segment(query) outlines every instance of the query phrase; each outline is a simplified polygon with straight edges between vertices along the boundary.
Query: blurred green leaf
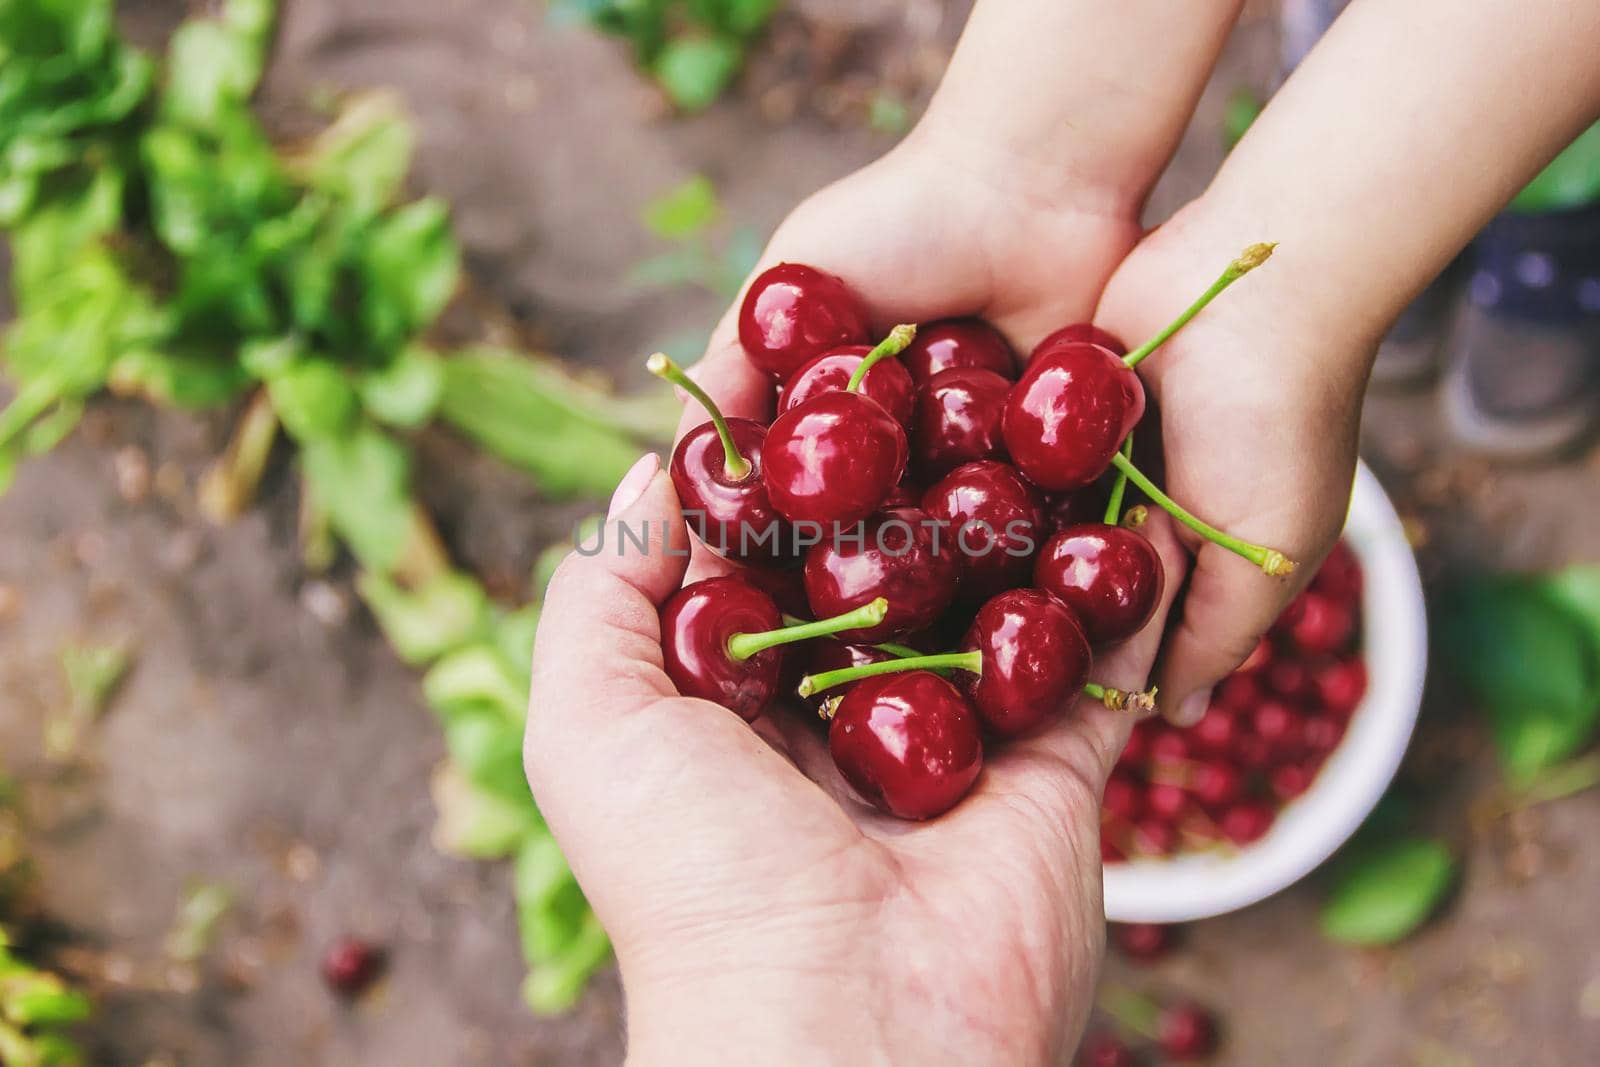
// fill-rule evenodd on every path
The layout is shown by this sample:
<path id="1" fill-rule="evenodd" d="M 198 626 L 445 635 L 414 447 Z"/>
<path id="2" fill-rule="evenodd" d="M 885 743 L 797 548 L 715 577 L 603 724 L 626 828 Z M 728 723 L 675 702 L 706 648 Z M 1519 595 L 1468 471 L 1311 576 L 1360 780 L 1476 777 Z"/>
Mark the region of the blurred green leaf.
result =
<path id="1" fill-rule="evenodd" d="M 441 200 L 429 198 L 404 206 L 374 224 L 362 253 L 364 288 L 361 305 L 363 321 L 374 344 L 381 349 L 398 345 L 434 321 L 455 291 L 459 270 L 459 251 L 450 227 L 448 208 Z"/>
<path id="2" fill-rule="evenodd" d="M 375 572 L 364 572 L 358 579 L 356 587 L 374 615 L 386 638 L 402 660 L 414 666 L 430 662 L 482 636 L 489 624 L 490 603 L 480 584 L 469 576 L 458 572 L 444 572 L 415 590 L 406 590 L 385 575 Z"/>
<path id="3" fill-rule="evenodd" d="M 455 709 L 473 711 L 485 707 L 496 710 L 504 721 L 519 728 L 525 719 L 528 693 L 518 670 L 507 664 L 495 648 L 485 645 L 473 645 L 450 653 L 439 660 L 423 677 L 423 691 L 427 702 L 447 720 Z"/>
<path id="4" fill-rule="evenodd" d="M 1600 201 L 1600 122 L 1589 128 L 1561 153 L 1526 187 L 1510 202 L 1509 211 L 1530 214 L 1541 214 L 1575 209 Z"/>
<path id="5" fill-rule="evenodd" d="M 723 38 L 688 35 L 669 40 L 653 63 L 653 73 L 674 104 L 682 110 L 691 112 L 703 109 L 713 103 L 738 72 L 742 62 L 742 48 L 736 41 Z"/>
<path id="6" fill-rule="evenodd" d="M 1265 105 L 1259 93 L 1251 86 L 1240 86 L 1231 93 L 1225 106 L 1222 121 L 1222 136 L 1224 147 L 1230 150 L 1242 140 L 1248 129 L 1260 115 Z"/>
<path id="7" fill-rule="evenodd" d="M 361 402 L 369 414 L 382 423 L 406 429 L 418 428 L 432 419 L 442 398 L 444 383 L 444 371 L 440 357 L 432 351 L 415 344 L 401 350 L 385 366 L 364 372 L 359 387 Z"/>
<path id="8" fill-rule="evenodd" d="M 1520 578 L 1499 578 L 1460 585 L 1447 596 L 1439 611 L 1441 643 L 1447 668 L 1466 685 L 1488 715 L 1503 768 L 1513 787 L 1525 788 L 1539 772 L 1570 756 L 1589 741 L 1600 718 L 1600 671 L 1595 648 L 1582 623 L 1543 589 L 1538 581 Z"/>
<path id="9" fill-rule="evenodd" d="M 1549 575 L 1540 583 L 1547 595 L 1587 627 L 1598 657 L 1600 657 L 1600 563 L 1575 564 Z"/>
<path id="10" fill-rule="evenodd" d="M 313 186 L 346 205 L 357 218 L 368 218 L 393 202 L 400 190 L 409 167 L 415 139 L 414 131 L 395 96 L 389 93 L 371 92 L 356 96 L 341 111 L 337 119 L 318 136 L 304 155 L 291 160 L 289 164 Z"/>
<path id="11" fill-rule="evenodd" d="M 326 359 L 313 357 L 296 360 L 267 377 L 266 383 L 273 407 L 289 434 L 302 445 L 313 440 L 342 437 L 352 429 L 360 412 L 357 392 L 342 369 Z"/>
<path id="12" fill-rule="evenodd" d="M 529 834 L 537 832 L 542 826 L 531 804 L 517 804 L 475 786 L 450 763 L 446 762 L 437 769 L 431 779 L 430 789 L 438 815 L 434 836 L 435 847 L 450 854 L 477 859 L 498 859 L 511 855 Z"/>
<path id="13" fill-rule="evenodd" d="M 124 641 L 100 644 L 69 644 L 62 649 L 60 658 L 67 685 L 69 699 L 66 705 L 52 711 L 45 721 L 45 744 L 47 752 L 53 759 L 66 758 L 76 751 L 84 733 L 103 713 L 132 664 L 132 647 Z"/>
<path id="14" fill-rule="evenodd" d="M 446 725 L 445 736 L 452 760 L 462 774 L 476 786 L 508 801 L 532 806 L 532 798 L 523 769 L 522 752 L 522 730 L 495 712 L 455 715 Z"/>
<path id="15" fill-rule="evenodd" d="M 703 176 L 694 176 L 645 205 L 641 215 L 646 227 L 659 237 L 670 240 L 680 240 L 697 234 L 716 221 L 721 209 L 715 189 L 709 179 Z"/>
<path id="16" fill-rule="evenodd" d="M 263 50 L 259 39 L 217 20 L 195 19 L 185 23 L 175 31 L 170 41 L 165 83 L 162 93 L 162 112 L 170 119 L 202 129 L 214 129 L 228 110 L 243 104 L 253 92 L 262 70 Z"/>
<path id="17" fill-rule="evenodd" d="M 902 97 L 886 89 L 879 89 L 873 96 L 869 105 L 868 120 L 869 127 L 877 132 L 896 137 L 900 136 L 910 129 L 912 122 L 911 108 Z"/>
<path id="18" fill-rule="evenodd" d="M 1353 945 L 1387 945 L 1406 937 L 1430 917 L 1444 899 L 1456 877 L 1457 864 L 1449 848 L 1441 841 L 1416 838 L 1405 838 L 1369 847 L 1342 866 L 1341 875 L 1319 917 L 1322 933 L 1334 940 Z"/>
<path id="19" fill-rule="evenodd" d="M 227 887 L 216 883 L 202 883 L 191 887 L 182 901 L 173 927 L 169 932 L 164 944 L 165 951 L 169 958 L 179 962 L 195 962 L 205 955 L 220 923 L 233 906 L 235 899 L 233 891 Z"/>
<path id="20" fill-rule="evenodd" d="M 333 526 L 364 567 L 386 572 L 396 564 L 412 536 L 415 520 L 409 486 L 409 459 L 401 444 L 371 425 L 361 424 L 345 436 L 308 439 L 301 444 L 302 466 Z"/>

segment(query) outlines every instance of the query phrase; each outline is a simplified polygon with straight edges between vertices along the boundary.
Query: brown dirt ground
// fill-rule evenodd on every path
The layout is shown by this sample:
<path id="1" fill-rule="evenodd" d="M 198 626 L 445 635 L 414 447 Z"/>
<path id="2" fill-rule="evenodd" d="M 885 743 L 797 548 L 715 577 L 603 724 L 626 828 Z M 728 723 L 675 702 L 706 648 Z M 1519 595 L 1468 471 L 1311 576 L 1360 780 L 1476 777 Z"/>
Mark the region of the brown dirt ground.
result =
<path id="1" fill-rule="evenodd" d="M 410 673 L 393 659 L 341 580 L 307 582 L 297 563 L 290 473 L 274 469 L 258 509 L 226 529 L 209 528 L 194 512 L 194 480 L 226 435 L 227 422 L 106 401 L 62 448 L 25 468 L 0 513 L 0 764 L 26 783 L 45 903 L 79 953 L 108 953 L 112 979 L 89 1035 L 97 1065 L 602 1064 L 620 1060 L 620 994 L 613 976 L 602 978 L 578 1010 L 562 1020 L 531 1020 L 516 994 L 521 968 L 504 868 L 462 864 L 433 850 L 427 778 L 442 748 Z M 396 86 L 423 131 L 416 185 L 453 201 L 473 273 L 553 350 L 588 365 L 621 369 L 662 339 L 705 327 L 720 309 L 708 293 L 641 293 L 624 282 L 628 265 L 658 249 L 635 221 L 640 204 L 677 181 L 700 172 L 716 181 L 731 217 L 768 230 L 800 196 L 882 152 L 889 140 L 850 120 L 880 75 L 917 97 L 948 51 L 963 4 L 801 1 L 776 29 L 739 94 L 697 118 L 669 123 L 618 47 L 583 31 L 555 31 L 528 0 L 291 0 L 264 106 L 292 113 L 318 87 Z M 1591 854 L 1600 791 L 1480 827 L 1466 814 L 1494 777 L 1481 733 L 1447 696 L 1434 695 L 1406 775 L 1424 796 L 1420 817 L 1467 849 L 1465 886 L 1448 914 L 1399 948 L 1367 955 L 1330 947 L 1314 933 L 1315 879 L 1253 909 L 1188 928 L 1183 950 L 1151 971 L 1110 963 L 1112 980 L 1201 996 L 1227 1018 L 1226 1064 L 1573 1064 L 1591 1062 L 1600 1043 L 1600 941 L 1592 917 L 1600 854 Z M 1373 398 L 1365 451 L 1417 521 L 1432 576 L 1463 566 L 1532 566 L 1600 556 L 1595 457 L 1528 471 L 1494 470 L 1456 456 L 1438 438 L 1427 393 Z M 522 480 L 439 433 L 423 441 L 423 488 L 455 546 L 485 573 L 516 576 L 580 508 L 546 506 Z M 65 698 L 58 657 L 64 643 L 125 638 L 137 642 L 137 663 L 77 766 L 53 769 L 39 755 L 40 720 Z M 1154 208 L 1157 214 L 1196 191 L 1220 156 L 1215 129 L 1228 89 L 1270 73 L 1271 25 L 1247 19 Z M 161 944 L 185 887 L 198 879 L 232 885 L 240 900 L 198 971 L 162 964 Z M 315 977 L 319 948 L 349 930 L 388 944 L 394 966 L 381 991 L 353 1009 L 332 1003 Z M 124 5 L 136 33 L 155 41 L 182 6 L 166 0 Z M 118 490 L 118 458 L 147 457 L 157 489 L 130 503 Z"/>

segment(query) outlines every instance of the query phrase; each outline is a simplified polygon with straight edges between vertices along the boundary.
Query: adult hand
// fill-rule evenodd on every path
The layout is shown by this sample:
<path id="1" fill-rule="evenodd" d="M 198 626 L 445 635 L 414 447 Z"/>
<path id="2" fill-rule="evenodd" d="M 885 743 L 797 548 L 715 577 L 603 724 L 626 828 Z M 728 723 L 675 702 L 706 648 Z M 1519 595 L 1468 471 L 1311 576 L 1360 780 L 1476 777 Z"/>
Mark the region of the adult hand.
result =
<path id="1" fill-rule="evenodd" d="M 601 553 L 567 558 L 551 582 L 537 640 L 525 759 L 533 794 L 616 948 L 629 1003 L 630 1055 L 636 1063 L 1058 1063 L 1082 1031 L 1103 946 L 1098 810 L 1104 781 L 1127 735 L 1127 716 L 1082 699 L 1050 730 L 990 752 L 973 792 L 953 811 L 929 823 L 906 823 L 877 813 L 854 796 L 832 764 L 818 723 L 795 708 L 778 707 L 752 727 L 716 704 L 678 696 L 662 667 L 658 607 L 684 580 L 688 536 L 670 479 L 652 454 L 616 490 Z M 1148 674 L 1166 605 L 1153 626 L 1096 666 L 1096 681 L 1137 689 Z M 651 530 L 649 551 L 619 553 L 618 523 Z M 1166 523 L 1152 522 L 1151 532 L 1169 568 L 1182 554 Z"/>

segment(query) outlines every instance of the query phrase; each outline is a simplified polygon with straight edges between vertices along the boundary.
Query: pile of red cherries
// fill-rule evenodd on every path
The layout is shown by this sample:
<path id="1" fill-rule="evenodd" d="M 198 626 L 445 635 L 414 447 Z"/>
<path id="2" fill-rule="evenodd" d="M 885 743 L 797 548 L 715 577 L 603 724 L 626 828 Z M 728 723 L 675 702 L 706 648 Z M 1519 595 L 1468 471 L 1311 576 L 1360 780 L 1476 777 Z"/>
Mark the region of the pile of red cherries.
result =
<path id="1" fill-rule="evenodd" d="M 1090 682 L 1094 652 L 1126 640 L 1151 621 L 1165 582 L 1160 555 L 1121 510 L 1128 482 L 1191 527 L 1277 576 L 1294 567 L 1282 554 L 1214 529 L 1170 500 L 1132 464 L 1130 435 L 1145 409 L 1145 391 L 1133 368 L 1231 282 L 1266 259 L 1271 246 L 1248 248 L 1172 325 L 1132 353 L 1107 332 L 1087 323 L 1066 325 L 1039 343 L 1022 369 L 1002 334 L 977 318 L 898 326 L 875 345 L 864 306 L 841 279 L 812 267 L 781 263 L 754 279 L 739 311 L 739 338 L 748 360 L 773 382 L 776 415 L 770 423 L 723 416 L 705 392 L 663 355 L 651 357 L 649 368 L 703 404 L 711 418 L 681 438 L 668 468 L 688 522 L 705 546 L 739 566 L 733 574 L 688 584 L 661 611 L 664 668 L 682 695 L 712 700 L 753 722 L 788 688 L 828 720 L 829 751 L 844 778 L 868 802 L 897 817 L 926 820 L 951 808 L 970 790 L 981 772 L 985 744 L 1030 733 L 1065 714 L 1084 693 L 1112 708 L 1152 707 L 1153 695 L 1105 688 Z"/>
<path id="2" fill-rule="evenodd" d="M 1151 719 L 1137 724 L 1108 782 L 1102 806 L 1102 854 L 1107 863 L 1222 845 L 1245 846 L 1266 835 L 1282 807 L 1304 793 L 1342 737 L 1367 688 L 1367 673 L 1358 649 L 1363 577 L 1355 554 L 1341 541 L 1329 555 L 1307 589 L 1292 602 L 1246 662 L 1218 686 L 1202 720 L 1184 730 Z"/>

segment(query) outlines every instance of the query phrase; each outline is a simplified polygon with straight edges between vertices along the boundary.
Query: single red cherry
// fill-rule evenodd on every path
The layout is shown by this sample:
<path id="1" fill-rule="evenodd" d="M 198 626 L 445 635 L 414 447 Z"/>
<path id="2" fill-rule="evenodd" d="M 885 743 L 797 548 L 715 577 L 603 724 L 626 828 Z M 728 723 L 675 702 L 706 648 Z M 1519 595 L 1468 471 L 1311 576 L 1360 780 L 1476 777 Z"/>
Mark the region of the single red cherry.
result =
<path id="1" fill-rule="evenodd" d="M 1192 745 L 1184 733 L 1167 726 L 1158 727 L 1151 738 L 1149 748 L 1149 761 L 1154 765 L 1179 763 L 1190 758 Z"/>
<path id="2" fill-rule="evenodd" d="M 888 605 L 879 600 L 832 619 L 786 627 L 773 598 L 740 578 L 723 576 L 692 583 L 670 597 L 660 612 L 664 669 L 681 695 L 714 701 L 751 722 L 760 715 L 778 692 L 783 663 L 782 645 L 881 621 Z"/>
<path id="3" fill-rule="evenodd" d="M 1203 1059 L 1213 1054 L 1217 1046 L 1217 1026 L 1211 1014 L 1204 1008 L 1192 1001 L 1184 1000 L 1170 1005 L 1161 1011 L 1157 1023 L 1158 1043 L 1164 1055 L 1173 1060 L 1187 1062 Z"/>
<path id="4" fill-rule="evenodd" d="M 1085 1038 L 1079 1048 L 1075 1062 L 1080 1067 L 1135 1067 L 1137 1061 L 1131 1049 L 1113 1035 L 1106 1033 L 1092 1033 Z"/>
<path id="5" fill-rule="evenodd" d="M 1223 680 L 1219 685 L 1216 694 L 1217 702 L 1228 709 L 1244 714 L 1250 714 L 1257 705 L 1267 698 L 1266 686 L 1259 674 L 1254 672 L 1236 672 Z"/>
<path id="6" fill-rule="evenodd" d="M 1311 668 L 1303 661 L 1298 659 L 1280 658 L 1272 661 L 1265 670 L 1266 685 L 1272 692 L 1288 701 L 1297 702 L 1309 701 L 1316 698 L 1316 690 Z"/>
<path id="7" fill-rule="evenodd" d="M 1042 535 L 1042 500 L 1039 493 L 1008 465 L 990 460 L 965 464 L 952 470 L 924 493 L 921 505 L 931 519 L 941 524 L 940 533 L 955 547 L 956 596 L 966 602 L 979 602 L 1003 590 L 1026 585 Z"/>
<path id="8" fill-rule="evenodd" d="M 1349 644 L 1355 632 L 1356 616 L 1350 607 L 1314 591 L 1306 591 L 1292 602 L 1282 622 L 1290 639 L 1299 650 L 1309 655 L 1341 653 Z"/>
<path id="9" fill-rule="evenodd" d="M 872 349 L 866 345 L 852 345 L 831 350 L 808 361 L 788 380 L 781 390 L 777 409 L 780 414 L 821 393 L 845 390 L 852 375 Z M 904 427 L 911 427 L 917 392 L 911 376 L 899 359 L 883 359 L 872 366 L 864 377 L 860 392 L 879 403 Z"/>
<path id="10" fill-rule="evenodd" d="M 914 382 L 920 386 L 942 371 L 954 368 L 980 368 L 992 371 L 1009 380 L 1016 378 L 1016 361 L 1010 346 L 1000 332 L 979 318 L 943 320 L 919 327 L 918 336 L 901 357 Z"/>
<path id="11" fill-rule="evenodd" d="M 1314 778 L 1314 770 L 1300 763 L 1289 763 L 1272 768 L 1268 777 L 1269 788 L 1274 796 L 1281 802 L 1286 803 L 1302 795 L 1310 786 Z"/>
<path id="12" fill-rule="evenodd" d="M 1275 760 L 1293 759 L 1302 753 L 1304 741 L 1304 727 L 1299 713 L 1290 705 L 1275 699 L 1270 699 L 1258 704 L 1251 716 L 1251 726 L 1254 734 L 1268 744 Z"/>
<path id="13" fill-rule="evenodd" d="M 1003 443 L 1016 466 L 1034 483 L 1051 492 L 1086 487 L 1107 470 L 1123 440 L 1142 416 L 1145 405 L 1144 389 L 1136 374 L 1108 349 L 1088 342 L 1068 341 L 1039 351 L 1007 399 L 1002 420 Z"/>
<path id="14" fill-rule="evenodd" d="M 1339 541 L 1334 547 L 1312 580 L 1310 589 L 1341 603 L 1353 604 L 1359 601 L 1362 589 L 1362 572 L 1360 563 L 1354 552 L 1345 541 Z"/>
<path id="15" fill-rule="evenodd" d="M 769 497 L 779 513 L 792 522 L 812 524 L 824 538 L 832 534 L 835 523 L 845 526 L 859 522 L 878 508 L 900 480 L 907 462 L 907 439 L 902 426 L 882 405 L 856 392 L 825 392 L 780 414 L 770 427 L 763 451 L 764 475 Z"/>
<path id="16" fill-rule="evenodd" d="M 1045 337 L 1034 349 L 1035 354 L 1056 344 L 1071 341 L 1089 342 L 1106 348 L 1120 357 L 1126 355 L 1128 350 L 1125 344 L 1113 334 L 1090 323 L 1081 322 L 1064 326 Z"/>
<path id="17" fill-rule="evenodd" d="M 1155 783 L 1150 786 L 1146 794 L 1146 803 L 1149 814 L 1175 824 L 1190 807 L 1189 797 L 1183 788 L 1175 784 Z"/>
<path id="18" fill-rule="evenodd" d="M 1305 750 L 1313 757 L 1324 757 L 1336 748 L 1344 735 L 1346 725 L 1344 719 L 1335 714 L 1317 714 L 1308 716 L 1304 721 L 1303 742 Z"/>
<path id="19" fill-rule="evenodd" d="M 1094 646 L 1104 646 L 1126 640 L 1149 623 L 1158 605 L 1164 587 L 1164 566 L 1152 543 L 1138 531 L 1102 523 L 1092 523 L 1064 529 L 1046 541 L 1033 567 L 1033 585 L 1052 593 L 1076 612 Z"/>
<path id="20" fill-rule="evenodd" d="M 977 673 L 962 671 L 954 677 L 989 730 L 1003 736 L 1021 735 L 1064 713 L 1083 691 L 1092 663 L 1092 655 L 1081 625 L 1070 610 L 1046 593 L 1032 589 L 1013 589 L 996 595 L 982 606 L 962 642 L 963 650 L 981 652 L 983 669 Z"/>
<path id="21" fill-rule="evenodd" d="M 866 631 L 843 634 L 845 640 L 871 644 L 893 639 L 926 628 L 938 620 L 954 598 L 956 577 L 954 554 L 948 536 L 935 545 L 937 530 L 925 512 L 915 508 L 894 508 L 877 512 L 844 536 L 828 537 L 808 550 L 803 572 L 810 607 L 818 616 L 832 616 L 883 596 L 891 605 L 883 622 Z"/>
<path id="22" fill-rule="evenodd" d="M 1228 708 L 1214 702 L 1202 717 L 1189 731 L 1195 748 L 1202 754 L 1224 757 L 1229 754 L 1240 732 L 1237 714 Z"/>
<path id="23" fill-rule="evenodd" d="M 710 397 L 669 358 L 658 352 L 646 362 L 650 372 L 684 389 L 707 410 L 710 419 L 685 435 L 674 449 L 668 469 L 687 521 L 704 543 L 723 556 L 739 560 L 783 565 L 799 560 L 801 551 L 791 525 L 773 508 L 762 473 L 762 451 L 768 428 L 752 419 L 725 418 Z"/>
<path id="24" fill-rule="evenodd" d="M 321 969 L 324 980 L 333 991 L 345 997 L 355 997 L 364 992 L 383 973 L 386 955 L 380 947 L 354 937 L 344 937 L 331 947 L 322 960 Z"/>
<path id="25" fill-rule="evenodd" d="M 1346 717 L 1354 711 L 1365 694 L 1368 683 L 1367 672 L 1363 661 L 1358 657 L 1350 657 L 1345 659 L 1330 661 L 1313 670 L 1313 684 L 1319 701 L 1329 712 Z"/>
<path id="26" fill-rule="evenodd" d="M 842 775 L 865 799 L 886 812 L 907 819 L 929 819 L 950 809 L 971 789 L 981 770 L 983 754 L 978 719 L 953 685 L 929 671 L 912 671 L 864 679 L 849 690 L 838 704 L 829 731 L 829 750 Z"/>
<path id="27" fill-rule="evenodd" d="M 1150 962 L 1165 956 L 1176 945 L 1178 928 L 1172 925 L 1155 923 L 1113 923 L 1108 925 L 1111 939 L 1123 955 L 1136 962 Z"/>
<path id="28" fill-rule="evenodd" d="M 1274 817 L 1273 811 L 1263 804 L 1253 801 L 1242 801 L 1229 808 L 1222 814 L 1219 824 L 1223 834 L 1229 841 L 1240 847 L 1253 843 L 1264 836 L 1271 827 Z"/>
<path id="29" fill-rule="evenodd" d="M 1213 810 L 1225 808 L 1238 800 L 1243 792 L 1244 778 L 1234 766 L 1219 759 L 1196 764 L 1191 774 L 1188 786 L 1195 799 L 1203 806 Z"/>
<path id="30" fill-rule="evenodd" d="M 834 347 L 870 342 L 866 313 L 860 301 L 842 280 L 836 276 L 806 265 L 786 263 L 768 269 L 753 281 L 741 305 L 738 320 L 739 339 L 749 358 L 757 367 L 780 381 L 787 379 L 808 360 Z"/>
<path id="31" fill-rule="evenodd" d="M 1004 457 L 1002 417 L 1012 382 L 992 371 L 980 368 L 954 368 L 937 373 L 919 388 L 910 441 L 913 468 L 925 481 L 933 481 L 961 464 L 978 460 Z"/>

